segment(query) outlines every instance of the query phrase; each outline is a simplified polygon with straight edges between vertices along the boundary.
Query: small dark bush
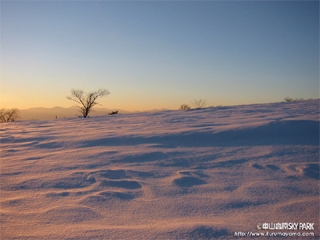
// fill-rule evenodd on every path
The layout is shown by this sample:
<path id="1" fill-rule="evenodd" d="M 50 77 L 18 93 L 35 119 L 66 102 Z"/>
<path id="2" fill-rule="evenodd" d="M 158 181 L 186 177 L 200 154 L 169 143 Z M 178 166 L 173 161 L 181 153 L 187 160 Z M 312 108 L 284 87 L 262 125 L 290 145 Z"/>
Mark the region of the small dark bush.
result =
<path id="1" fill-rule="evenodd" d="M 180 107 L 180 110 L 189 110 L 192 108 L 190 106 L 186 104 L 182 104 Z"/>
<path id="2" fill-rule="evenodd" d="M 107 114 L 110 115 L 118 114 L 118 111 L 113 111 L 109 113 Z"/>

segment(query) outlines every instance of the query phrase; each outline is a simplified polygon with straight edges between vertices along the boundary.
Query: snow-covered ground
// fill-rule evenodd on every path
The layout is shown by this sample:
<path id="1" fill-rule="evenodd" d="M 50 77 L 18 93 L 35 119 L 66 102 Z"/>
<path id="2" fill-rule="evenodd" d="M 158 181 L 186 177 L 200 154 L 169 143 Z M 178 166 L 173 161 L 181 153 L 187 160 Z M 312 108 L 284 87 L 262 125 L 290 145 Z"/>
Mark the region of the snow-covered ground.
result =
<path id="1" fill-rule="evenodd" d="M 88 238 L 103 239 L 164 239 L 235 238 L 235 232 L 255 233 L 296 232 L 319 235 L 319 99 L 289 103 L 274 103 L 224 107 L 185 111 L 170 111 L 107 116 L 84 119 L 65 119 L 49 121 L 24 121 L 1 124 L 1 220 L 1 239 L 84 239 Z M 256 224 L 269 223 L 313 223 L 314 230 L 272 230 L 258 229 Z M 314 239 L 310 236 L 302 239 Z"/>

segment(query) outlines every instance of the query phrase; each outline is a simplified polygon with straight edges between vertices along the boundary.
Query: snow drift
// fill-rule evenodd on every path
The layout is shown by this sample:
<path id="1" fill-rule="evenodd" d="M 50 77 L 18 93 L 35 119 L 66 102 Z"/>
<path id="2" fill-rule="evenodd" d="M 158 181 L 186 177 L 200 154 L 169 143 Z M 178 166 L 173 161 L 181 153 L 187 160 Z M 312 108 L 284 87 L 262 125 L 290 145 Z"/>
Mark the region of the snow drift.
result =
<path id="1" fill-rule="evenodd" d="M 277 103 L 211 108 L 186 111 L 170 111 L 107 116 L 84 119 L 63 119 L 51 121 L 24 121 L 1 124 L 1 239 L 29 238 L 34 239 L 85 239 L 89 238 L 110 239 L 159 239 L 233 238 L 236 231 L 266 233 L 267 230 L 257 229 L 257 224 L 276 222 L 314 223 L 314 231 L 300 231 L 316 239 L 319 235 L 319 99 L 290 103 Z"/>

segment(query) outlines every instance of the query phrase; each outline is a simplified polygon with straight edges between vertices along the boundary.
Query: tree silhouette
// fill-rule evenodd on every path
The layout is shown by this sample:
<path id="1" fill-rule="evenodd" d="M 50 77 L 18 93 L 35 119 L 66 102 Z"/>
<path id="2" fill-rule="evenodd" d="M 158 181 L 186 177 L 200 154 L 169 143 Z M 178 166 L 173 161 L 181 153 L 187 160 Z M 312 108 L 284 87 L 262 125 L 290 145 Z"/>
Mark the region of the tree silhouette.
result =
<path id="1" fill-rule="evenodd" d="M 0 110 L 0 122 L 12 122 L 19 118 L 20 118 L 20 114 L 18 109 L 16 108 L 12 108 L 14 109 L 7 110 L 4 108 Z"/>
<path id="2" fill-rule="evenodd" d="M 205 106 L 206 104 L 206 100 L 199 99 L 199 100 L 194 99 L 194 102 L 193 100 L 192 104 L 194 107 L 199 109 Z"/>
<path id="3" fill-rule="evenodd" d="M 72 89 L 71 92 L 71 96 L 67 96 L 67 99 L 71 100 L 81 105 L 79 107 L 80 110 L 79 110 L 83 117 L 86 118 L 88 115 L 93 106 L 97 105 L 98 104 L 96 100 L 99 98 L 100 98 L 109 94 L 109 91 L 105 89 L 100 89 L 94 92 L 90 92 L 86 94 L 81 90 Z"/>

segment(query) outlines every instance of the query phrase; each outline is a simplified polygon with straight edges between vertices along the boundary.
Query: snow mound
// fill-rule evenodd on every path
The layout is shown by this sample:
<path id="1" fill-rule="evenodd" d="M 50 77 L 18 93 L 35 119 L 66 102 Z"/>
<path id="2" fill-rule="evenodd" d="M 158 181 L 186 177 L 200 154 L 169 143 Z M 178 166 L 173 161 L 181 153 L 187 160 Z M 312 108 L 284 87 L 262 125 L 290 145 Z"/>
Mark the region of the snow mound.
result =
<path id="1" fill-rule="evenodd" d="M 2 239 L 158 239 L 224 239 L 233 238 L 235 232 L 258 231 L 257 224 L 267 222 L 314 222 L 315 239 L 319 237 L 319 99 L 299 102 L 260 104 L 201 109 L 186 111 L 169 111 L 108 116 L 83 119 L 59 119 L 52 121 L 21 121 L 1 124 L 0 134 L 1 148 L 0 231 Z"/>

